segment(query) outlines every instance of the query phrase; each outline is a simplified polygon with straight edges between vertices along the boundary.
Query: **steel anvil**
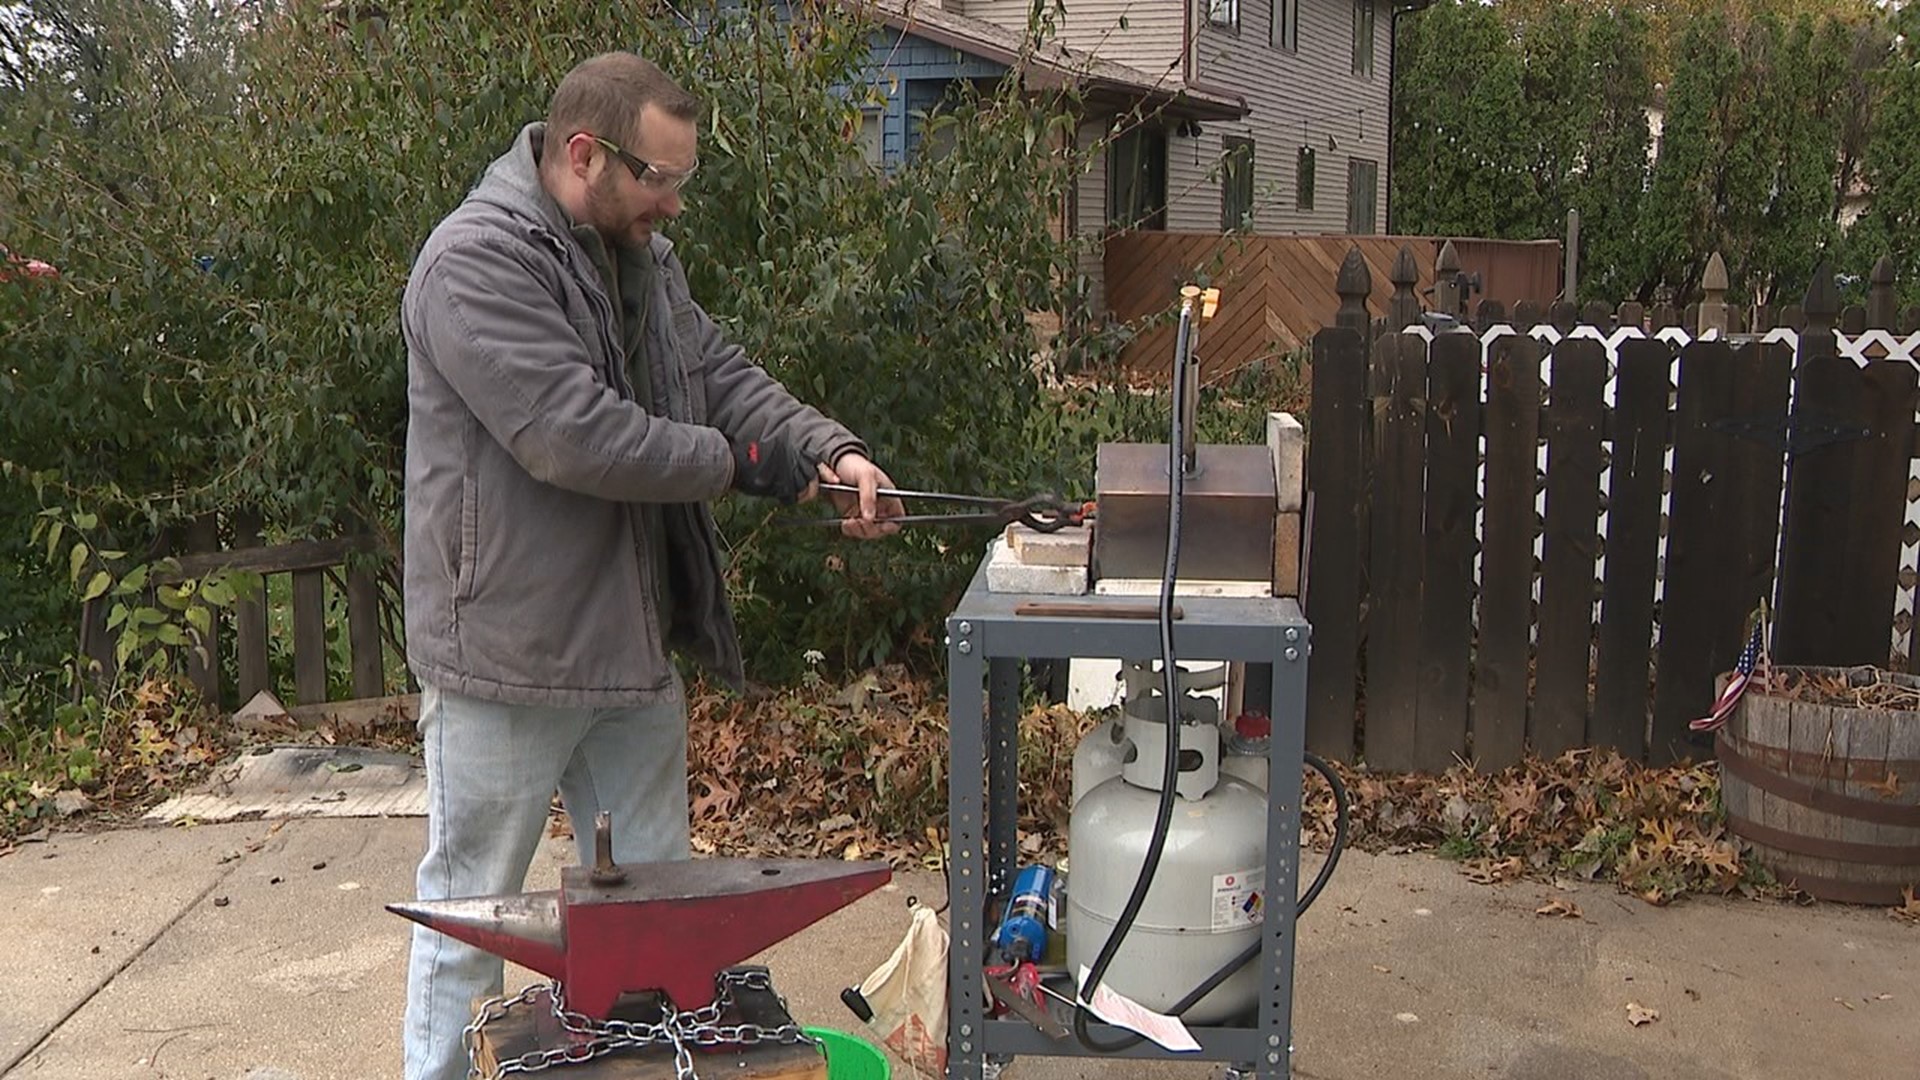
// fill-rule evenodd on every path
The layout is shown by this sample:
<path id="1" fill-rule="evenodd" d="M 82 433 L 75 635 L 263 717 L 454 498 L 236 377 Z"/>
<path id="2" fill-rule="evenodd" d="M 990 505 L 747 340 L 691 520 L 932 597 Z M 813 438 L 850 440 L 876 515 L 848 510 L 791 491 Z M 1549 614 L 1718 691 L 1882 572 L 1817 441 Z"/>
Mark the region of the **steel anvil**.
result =
<path id="1" fill-rule="evenodd" d="M 568 1009 L 606 1020 L 622 994 L 661 991 L 680 1010 L 696 1009 L 714 1000 L 716 975 L 888 882 L 892 873 L 885 863 L 719 858 L 619 866 L 612 861 L 610 829 L 604 813 L 596 823 L 596 865 L 563 868 L 560 890 L 387 905 L 389 911 L 563 982 Z"/>

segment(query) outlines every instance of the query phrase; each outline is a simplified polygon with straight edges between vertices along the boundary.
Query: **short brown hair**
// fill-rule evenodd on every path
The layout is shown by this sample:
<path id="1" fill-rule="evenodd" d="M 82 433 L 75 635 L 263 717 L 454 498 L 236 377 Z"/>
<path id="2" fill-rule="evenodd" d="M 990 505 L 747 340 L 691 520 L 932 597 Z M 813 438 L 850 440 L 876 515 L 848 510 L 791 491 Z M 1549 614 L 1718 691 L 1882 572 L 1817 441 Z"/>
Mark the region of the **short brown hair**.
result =
<path id="1" fill-rule="evenodd" d="M 563 77 L 550 103 L 546 125 L 543 161 L 552 159 L 544 150 L 560 147 L 583 131 L 626 144 L 636 136 L 640 112 L 650 103 L 678 119 L 694 122 L 703 114 L 703 103 L 676 83 L 655 64 L 629 51 L 605 53 L 580 63 Z"/>

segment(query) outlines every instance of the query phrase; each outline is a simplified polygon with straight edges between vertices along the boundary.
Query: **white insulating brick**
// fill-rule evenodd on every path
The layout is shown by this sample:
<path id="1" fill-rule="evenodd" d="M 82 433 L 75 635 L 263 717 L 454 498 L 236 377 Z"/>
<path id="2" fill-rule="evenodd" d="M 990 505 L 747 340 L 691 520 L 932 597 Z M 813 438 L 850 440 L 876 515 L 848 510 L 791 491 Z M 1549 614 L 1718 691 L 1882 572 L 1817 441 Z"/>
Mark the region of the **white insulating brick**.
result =
<path id="1" fill-rule="evenodd" d="M 1305 435 L 1303 426 L 1291 413 L 1269 412 L 1266 423 L 1266 442 L 1273 456 L 1278 504 L 1277 510 L 1282 513 L 1303 511 L 1305 477 L 1304 473 Z"/>
<path id="2" fill-rule="evenodd" d="M 1187 580 L 1183 578 L 1176 581 L 1175 596 L 1235 598 L 1264 598 L 1274 596 L 1273 583 L 1269 581 L 1214 579 Z M 1163 580 L 1142 578 L 1101 578 L 1094 585 L 1095 595 L 1159 597 Z"/>
<path id="3" fill-rule="evenodd" d="M 1029 565 L 1021 561 L 1002 535 L 992 541 L 987 567 L 987 584 L 990 592 L 1038 595 L 1086 595 L 1089 571 L 1085 565 L 1067 566 Z"/>
<path id="4" fill-rule="evenodd" d="M 1083 526 L 1071 526 L 1055 532 L 1040 532 L 1016 521 L 1008 526 L 1005 534 L 1019 562 L 1031 566 L 1064 566 L 1086 568 L 1090 562 L 1091 530 Z"/>

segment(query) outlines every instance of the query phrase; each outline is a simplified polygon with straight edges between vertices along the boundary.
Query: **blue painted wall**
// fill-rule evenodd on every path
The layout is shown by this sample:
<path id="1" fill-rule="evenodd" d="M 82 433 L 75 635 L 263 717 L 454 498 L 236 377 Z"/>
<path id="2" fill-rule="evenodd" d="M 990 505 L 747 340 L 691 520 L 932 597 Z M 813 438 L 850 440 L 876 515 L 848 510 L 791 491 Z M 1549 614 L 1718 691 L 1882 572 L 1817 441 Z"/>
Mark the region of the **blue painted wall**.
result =
<path id="1" fill-rule="evenodd" d="M 919 123 L 913 114 L 931 109 L 943 99 L 951 82 L 962 79 L 995 79 L 1007 73 L 1006 66 L 906 33 L 887 29 L 875 34 L 871 49 L 870 76 L 873 85 L 887 97 L 881 116 L 883 165 L 890 169 L 900 166 L 916 151 L 920 140 Z"/>
<path id="2" fill-rule="evenodd" d="M 867 79 L 886 99 L 880 108 L 882 165 L 890 171 L 909 160 L 920 142 L 920 124 L 913 114 L 927 111 L 940 103 L 954 79 L 995 79 L 1007 73 L 1008 67 L 908 33 L 885 28 L 872 35 Z M 782 19 L 792 18 L 791 4 L 781 0 L 779 14 Z M 727 0 L 726 6 L 742 6 L 746 0 Z"/>

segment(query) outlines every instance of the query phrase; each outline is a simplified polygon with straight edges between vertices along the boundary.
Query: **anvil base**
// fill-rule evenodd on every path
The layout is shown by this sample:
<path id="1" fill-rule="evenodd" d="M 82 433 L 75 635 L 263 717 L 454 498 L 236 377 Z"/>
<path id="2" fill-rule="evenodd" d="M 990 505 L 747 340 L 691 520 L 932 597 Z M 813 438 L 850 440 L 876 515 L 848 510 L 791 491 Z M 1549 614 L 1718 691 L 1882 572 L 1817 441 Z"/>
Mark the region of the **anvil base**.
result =
<path id="1" fill-rule="evenodd" d="M 700 1080 L 827 1080 L 827 1062 L 819 1049 L 806 1043 L 769 1043 L 733 1045 L 694 1050 L 694 1066 Z M 514 1061 L 524 1055 L 564 1047 L 575 1041 L 554 1016 L 549 995 L 543 990 L 527 1004 L 515 1007 L 482 1028 L 478 1036 L 476 1061 L 485 1077 L 497 1076 L 501 1063 Z M 561 1074 L 568 1080 L 675 1080 L 674 1052 L 670 1044 L 618 1051 L 586 1063 L 568 1063 Z M 775 991 L 738 986 L 731 989 L 732 1003 L 721 1017 L 721 1025 L 754 1024 L 773 1029 L 793 1022 Z M 634 1013 L 634 1019 L 647 1019 L 644 1011 Z"/>

